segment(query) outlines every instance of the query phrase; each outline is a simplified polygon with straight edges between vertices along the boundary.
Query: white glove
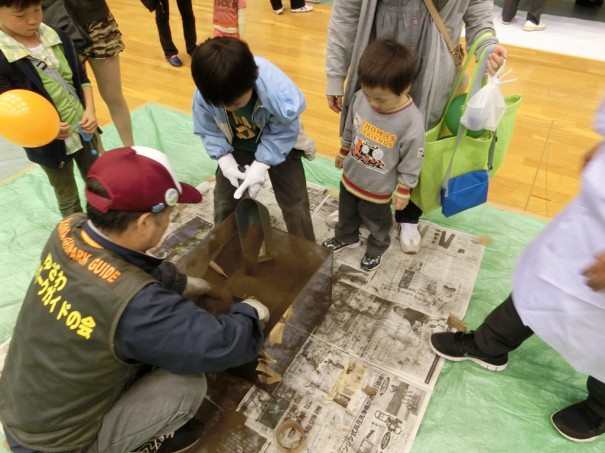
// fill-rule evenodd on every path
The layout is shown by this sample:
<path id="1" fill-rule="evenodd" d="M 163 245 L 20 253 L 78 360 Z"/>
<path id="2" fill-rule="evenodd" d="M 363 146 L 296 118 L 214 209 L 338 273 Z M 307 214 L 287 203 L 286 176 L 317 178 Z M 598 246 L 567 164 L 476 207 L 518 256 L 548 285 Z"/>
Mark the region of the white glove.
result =
<path id="1" fill-rule="evenodd" d="M 228 152 L 228 154 L 221 156 L 218 160 L 218 164 L 223 174 L 229 181 L 233 186 L 237 188 L 240 184 L 240 180 L 244 180 L 245 174 L 239 170 L 238 165 L 232 154 Z"/>
<path id="2" fill-rule="evenodd" d="M 262 163 L 258 161 L 254 161 L 251 166 L 248 167 L 246 171 L 244 180 L 235 192 L 234 198 L 239 200 L 244 193 L 248 188 L 249 195 L 252 199 L 256 197 L 266 179 L 267 173 L 270 167 L 269 165 Z"/>
<path id="3" fill-rule="evenodd" d="M 259 301 L 255 299 L 246 299 L 241 302 L 249 305 L 255 309 L 260 320 L 264 325 L 269 321 L 270 315 L 269 309 L 263 304 Z"/>
<path id="4" fill-rule="evenodd" d="M 183 297 L 188 298 L 195 296 L 199 296 L 207 294 L 213 290 L 213 288 L 205 279 L 195 277 L 187 276 L 187 283 L 184 291 L 183 292 Z"/>

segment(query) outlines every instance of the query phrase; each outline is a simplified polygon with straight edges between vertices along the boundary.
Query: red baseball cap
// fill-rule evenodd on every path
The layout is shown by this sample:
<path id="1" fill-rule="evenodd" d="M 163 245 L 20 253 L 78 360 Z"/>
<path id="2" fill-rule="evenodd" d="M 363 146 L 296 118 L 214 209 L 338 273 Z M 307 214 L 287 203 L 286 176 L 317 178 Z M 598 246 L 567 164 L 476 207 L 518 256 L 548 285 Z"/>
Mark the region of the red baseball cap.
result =
<path id="1" fill-rule="evenodd" d="M 88 203 L 93 207 L 103 213 L 110 211 L 161 212 L 167 206 L 174 206 L 178 203 L 199 203 L 202 199 L 201 193 L 191 185 L 180 182 L 176 179 L 166 155 L 160 151 L 145 146 L 135 146 L 107 151 L 96 160 L 89 170 L 86 179 L 95 179 L 100 183 L 108 194 L 108 199 L 87 189 L 85 192 Z"/>

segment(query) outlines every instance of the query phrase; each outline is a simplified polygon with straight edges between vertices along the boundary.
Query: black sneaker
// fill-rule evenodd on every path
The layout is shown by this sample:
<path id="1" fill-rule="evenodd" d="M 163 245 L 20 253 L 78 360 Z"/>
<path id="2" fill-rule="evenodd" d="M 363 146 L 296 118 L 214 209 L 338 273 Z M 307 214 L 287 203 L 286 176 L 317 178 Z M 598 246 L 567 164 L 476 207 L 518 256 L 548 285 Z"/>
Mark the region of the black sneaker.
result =
<path id="1" fill-rule="evenodd" d="M 344 248 L 358 248 L 361 244 L 361 242 L 358 238 L 357 242 L 351 243 L 344 243 L 338 240 L 334 237 L 332 237 L 323 242 L 322 246 L 331 250 L 335 252 Z"/>
<path id="2" fill-rule="evenodd" d="M 474 340 L 474 333 L 455 332 L 444 332 L 432 334 L 430 340 L 430 345 L 433 352 L 439 356 L 452 361 L 459 361 L 470 360 L 487 369 L 493 371 L 502 371 L 507 367 L 508 355 L 504 354 L 497 356 L 488 356 L 481 351 Z"/>
<path id="3" fill-rule="evenodd" d="M 605 432 L 605 418 L 600 416 L 589 407 L 586 401 L 582 401 L 559 411 L 551 416 L 552 423 L 559 433 L 568 439 L 578 442 L 588 442 L 592 441 Z"/>
<path id="4" fill-rule="evenodd" d="M 372 271 L 379 267 L 381 262 L 381 255 L 371 255 L 367 253 L 365 253 L 362 259 L 360 264 L 362 269 L 366 271 Z"/>
<path id="5" fill-rule="evenodd" d="M 173 432 L 149 441 L 135 449 L 130 453 L 178 453 L 186 450 L 196 444 L 201 437 L 203 428 L 202 423 L 195 419 L 190 419 L 185 425 Z"/>

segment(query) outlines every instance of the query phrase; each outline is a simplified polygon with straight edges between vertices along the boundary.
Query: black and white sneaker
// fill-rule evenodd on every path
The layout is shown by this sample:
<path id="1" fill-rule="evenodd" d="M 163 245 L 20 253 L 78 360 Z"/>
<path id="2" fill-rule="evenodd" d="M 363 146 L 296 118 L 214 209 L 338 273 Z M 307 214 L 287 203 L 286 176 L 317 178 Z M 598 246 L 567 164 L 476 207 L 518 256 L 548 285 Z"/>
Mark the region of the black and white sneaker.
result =
<path id="1" fill-rule="evenodd" d="M 365 253 L 361 261 L 360 265 L 362 270 L 367 271 L 372 271 L 379 267 L 381 262 L 381 255 L 372 255 Z"/>
<path id="2" fill-rule="evenodd" d="M 605 433 L 605 418 L 600 416 L 589 407 L 586 401 L 582 401 L 559 411 L 551 416 L 552 423 L 559 433 L 568 439 L 578 442 L 589 442 L 598 438 L 601 434 Z"/>
<path id="3" fill-rule="evenodd" d="M 358 239 L 357 242 L 351 243 L 345 243 L 338 240 L 334 237 L 332 237 L 323 242 L 322 246 L 331 250 L 334 252 L 338 251 L 344 248 L 358 248 L 361 244 L 361 240 Z"/>
<path id="4" fill-rule="evenodd" d="M 190 419 L 185 425 L 173 432 L 149 441 L 135 449 L 130 453 L 176 453 L 183 452 L 197 443 L 201 437 L 203 429 L 202 423 L 195 419 Z"/>
<path id="5" fill-rule="evenodd" d="M 487 369 L 493 371 L 502 371 L 507 367 L 508 355 L 504 354 L 497 356 L 489 356 L 485 354 L 480 350 L 475 341 L 473 332 L 466 333 L 462 332 L 443 332 L 432 334 L 430 338 L 430 345 L 433 352 L 439 356 L 452 361 L 461 361 L 470 360 Z"/>

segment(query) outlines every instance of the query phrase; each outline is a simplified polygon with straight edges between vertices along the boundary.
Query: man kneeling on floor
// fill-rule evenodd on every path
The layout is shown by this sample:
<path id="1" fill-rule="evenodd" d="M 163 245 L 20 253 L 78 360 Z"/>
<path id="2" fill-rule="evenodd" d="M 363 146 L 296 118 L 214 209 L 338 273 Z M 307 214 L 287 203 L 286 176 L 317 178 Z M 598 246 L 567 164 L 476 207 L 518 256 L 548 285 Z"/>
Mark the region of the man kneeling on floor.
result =
<path id="1" fill-rule="evenodd" d="M 500 371 L 506 368 L 509 354 L 534 333 L 560 353 L 576 370 L 589 375 L 587 383 L 587 399 L 556 412 L 551 418 L 553 425 L 564 437 L 577 442 L 592 441 L 605 432 L 605 242 L 605 190 L 602 182 L 605 171 L 605 141 L 588 154 L 582 177 L 582 190 L 527 248 L 518 261 L 513 281 L 512 295 L 496 308 L 473 333 L 436 333 L 431 336 L 431 347 L 437 355 L 453 361 L 470 360 L 492 371 Z M 605 136 L 605 100 L 597 115 L 596 130 Z"/>
<path id="2" fill-rule="evenodd" d="M 0 382 L 0 417 L 12 452 L 116 452 L 145 451 L 176 452 L 194 444 L 200 438 L 201 424 L 194 418 L 207 389 L 204 372 L 222 371 L 255 360 L 263 341 L 263 323 L 269 319 L 269 310 L 255 299 L 232 304 L 228 313 L 214 316 L 200 308 L 187 298 L 214 291 L 206 281 L 181 274 L 174 265 L 145 253 L 159 243 L 169 223 L 171 212 L 177 203 L 199 203 L 202 197 L 195 188 L 176 180 L 166 156 L 157 150 L 137 146 L 105 152 L 91 167 L 86 180 L 87 215 L 76 214 L 61 221 L 50 236 L 24 300 L 14 331 Z"/>

